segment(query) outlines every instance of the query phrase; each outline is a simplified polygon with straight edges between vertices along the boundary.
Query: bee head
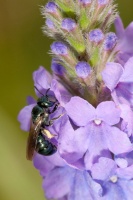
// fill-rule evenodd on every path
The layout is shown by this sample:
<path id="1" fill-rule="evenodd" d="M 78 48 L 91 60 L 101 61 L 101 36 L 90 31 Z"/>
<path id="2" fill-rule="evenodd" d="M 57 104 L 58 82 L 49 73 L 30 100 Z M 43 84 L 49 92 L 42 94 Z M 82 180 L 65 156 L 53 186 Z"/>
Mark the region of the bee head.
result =
<path id="1" fill-rule="evenodd" d="M 44 96 L 43 96 L 37 100 L 37 104 L 41 107 L 43 108 L 47 108 L 51 107 L 55 104 L 56 100 L 56 99 L 51 96 L 46 95 Z"/>

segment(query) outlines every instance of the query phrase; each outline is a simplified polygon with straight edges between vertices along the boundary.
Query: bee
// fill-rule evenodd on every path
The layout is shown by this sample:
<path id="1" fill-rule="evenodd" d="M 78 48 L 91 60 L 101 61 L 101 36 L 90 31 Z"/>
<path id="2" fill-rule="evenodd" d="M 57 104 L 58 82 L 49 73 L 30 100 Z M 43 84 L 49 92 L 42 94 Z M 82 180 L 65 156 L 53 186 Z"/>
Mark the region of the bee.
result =
<path id="1" fill-rule="evenodd" d="M 37 105 L 33 107 L 31 114 L 31 123 L 27 144 L 26 156 L 28 160 L 32 160 L 34 153 L 34 151 L 38 152 L 38 153 L 46 156 L 51 155 L 57 151 L 56 146 L 54 145 L 49 141 L 45 138 L 51 139 L 53 136 L 47 129 L 46 131 L 46 126 L 50 126 L 53 124 L 54 120 L 58 119 L 61 115 L 57 117 L 50 120 L 49 117 L 49 115 L 55 111 L 58 107 L 59 104 L 57 100 L 48 95 L 49 88 L 48 90 L 47 90 L 45 95 L 44 95 L 38 91 L 39 90 L 35 87 L 36 90 L 41 94 L 42 94 L 42 97 L 38 98 L 37 103 Z M 51 111 L 50 108 L 53 107 L 53 108 Z"/>

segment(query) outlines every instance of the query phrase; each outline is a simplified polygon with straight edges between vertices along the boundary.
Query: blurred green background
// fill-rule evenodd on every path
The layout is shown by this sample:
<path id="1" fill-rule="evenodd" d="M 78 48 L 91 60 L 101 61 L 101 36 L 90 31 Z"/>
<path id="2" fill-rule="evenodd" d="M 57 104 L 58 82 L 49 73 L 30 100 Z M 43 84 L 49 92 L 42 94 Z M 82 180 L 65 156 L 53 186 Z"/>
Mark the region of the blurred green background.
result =
<path id="1" fill-rule="evenodd" d="M 41 28 L 44 22 L 40 13 L 40 6 L 45 4 L 48 1 L 40 0 L 0 0 L 0 88 L 0 140 L 0 200 L 40 200 L 44 200 L 43 192 L 41 185 L 41 178 L 37 170 L 33 169 L 32 162 L 27 161 L 25 157 L 25 147 L 28 133 L 22 132 L 19 127 L 19 123 L 17 121 L 17 116 L 20 109 L 26 105 L 26 95 L 34 95 L 32 76 L 33 71 L 37 69 L 41 64 L 47 68 L 50 68 L 50 57 L 48 54 L 49 46 L 51 41 L 42 33 Z M 125 1 L 117 0 L 120 13 L 126 27 L 133 19 L 133 1 Z"/>

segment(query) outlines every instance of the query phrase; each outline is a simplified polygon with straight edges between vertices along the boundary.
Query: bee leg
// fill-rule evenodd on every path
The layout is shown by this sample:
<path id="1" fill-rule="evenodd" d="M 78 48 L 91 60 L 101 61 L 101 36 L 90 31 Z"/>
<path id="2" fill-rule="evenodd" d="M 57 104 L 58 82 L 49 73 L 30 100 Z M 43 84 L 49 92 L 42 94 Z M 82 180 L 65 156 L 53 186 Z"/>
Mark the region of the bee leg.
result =
<path id="1" fill-rule="evenodd" d="M 57 109 L 59 105 L 59 103 L 56 103 L 52 111 L 48 110 L 48 114 L 54 113 Z"/>
<path id="2" fill-rule="evenodd" d="M 59 116 L 54 118 L 49 121 L 49 126 L 53 125 L 54 121 L 58 119 L 62 116 L 64 115 L 63 114 L 59 115 Z"/>
<path id="3" fill-rule="evenodd" d="M 49 139 L 53 138 L 57 135 L 54 135 L 51 133 L 46 129 L 42 129 L 41 132 L 41 133 Z"/>

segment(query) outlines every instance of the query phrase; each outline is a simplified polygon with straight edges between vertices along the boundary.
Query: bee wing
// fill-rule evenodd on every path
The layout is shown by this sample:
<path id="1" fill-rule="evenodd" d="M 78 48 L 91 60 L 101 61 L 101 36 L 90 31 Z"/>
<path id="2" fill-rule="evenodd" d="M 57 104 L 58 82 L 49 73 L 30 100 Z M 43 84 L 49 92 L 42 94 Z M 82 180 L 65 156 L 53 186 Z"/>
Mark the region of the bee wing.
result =
<path id="1" fill-rule="evenodd" d="M 39 132 L 37 127 L 38 126 L 32 123 L 31 124 L 31 125 L 28 138 L 27 141 L 26 157 L 28 160 L 32 160 L 34 153 L 36 145 L 36 142 Z"/>

